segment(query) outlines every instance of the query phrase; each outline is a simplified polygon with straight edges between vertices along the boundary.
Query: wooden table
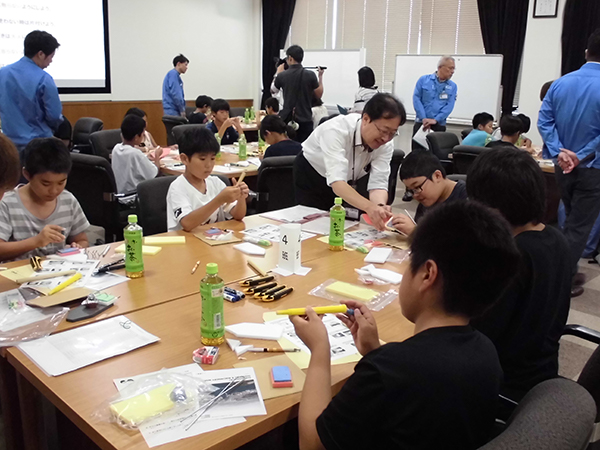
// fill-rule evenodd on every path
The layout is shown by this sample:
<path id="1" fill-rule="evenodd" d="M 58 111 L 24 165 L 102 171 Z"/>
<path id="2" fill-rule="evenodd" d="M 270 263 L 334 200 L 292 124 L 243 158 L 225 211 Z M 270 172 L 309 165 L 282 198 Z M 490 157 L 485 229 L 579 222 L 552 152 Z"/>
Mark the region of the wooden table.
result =
<path id="1" fill-rule="evenodd" d="M 199 328 L 201 311 L 199 295 L 192 295 L 178 300 L 130 313 L 126 316 L 147 331 L 161 337 L 160 342 L 58 377 L 48 377 L 17 349 L 9 349 L 8 356 L 10 363 L 37 389 L 57 407 L 101 448 L 147 449 L 147 445 L 140 433 L 126 432 L 112 424 L 98 423 L 90 419 L 90 415 L 98 405 L 116 393 L 112 380 L 116 378 L 150 372 L 166 367 L 173 367 L 191 363 L 191 352 L 201 344 Z M 261 322 L 263 312 L 283 308 L 324 304 L 328 301 L 307 294 L 311 289 L 330 277 L 353 283 L 358 279 L 353 269 L 363 265 L 364 255 L 356 252 L 330 252 L 326 256 L 302 263 L 313 270 L 304 277 L 295 275 L 285 278 L 285 283 L 295 287 L 294 294 L 278 302 L 265 303 L 247 299 L 234 304 L 225 302 L 225 323 L 236 323 L 244 321 Z M 232 449 L 244 444 L 286 422 L 296 416 L 300 393 L 265 401 L 268 415 L 248 418 L 244 423 L 168 444 L 163 448 L 172 449 Z M 402 340 L 412 335 L 414 326 L 402 316 L 398 301 L 375 313 L 381 337 L 385 341 Z M 354 364 L 332 366 L 332 389 L 336 393 L 353 371 Z M 238 361 L 234 353 L 223 344 L 218 363 L 210 369 L 229 368 Z M 271 355 L 249 354 L 247 360 Z M 398 265 L 387 263 L 385 267 L 401 270 Z M 317 243 L 326 248 L 326 244 Z"/>
<path id="2" fill-rule="evenodd" d="M 241 167 L 231 166 L 232 171 L 225 173 L 213 170 L 212 175 L 223 175 L 229 178 L 235 177 L 237 178 L 241 173 L 245 171 L 247 177 L 257 176 L 258 172 L 258 167 L 251 164 L 247 167 Z M 225 164 L 236 164 L 240 162 L 238 155 L 222 152 L 220 160 L 216 161 L 215 167 L 220 166 L 225 166 Z M 161 165 L 161 173 L 168 175 L 181 175 L 184 171 L 184 165 L 174 167 L 172 166 Z"/>

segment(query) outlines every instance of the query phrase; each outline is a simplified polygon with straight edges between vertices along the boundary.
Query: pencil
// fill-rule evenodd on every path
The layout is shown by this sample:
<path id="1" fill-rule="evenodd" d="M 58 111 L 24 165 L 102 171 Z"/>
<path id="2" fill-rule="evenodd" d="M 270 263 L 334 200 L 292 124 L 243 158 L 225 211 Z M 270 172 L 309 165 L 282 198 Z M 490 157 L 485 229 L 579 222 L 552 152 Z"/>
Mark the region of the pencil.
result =
<path id="1" fill-rule="evenodd" d="M 267 276 L 267 272 L 266 272 L 257 265 L 256 263 L 249 259 L 247 262 L 248 265 L 260 275 L 264 277 L 266 277 Z"/>
<path id="2" fill-rule="evenodd" d="M 106 245 L 106 246 L 103 252 L 102 253 L 101 257 L 103 258 L 107 254 L 110 249 L 110 245 Z"/>
<path id="3" fill-rule="evenodd" d="M 246 170 L 244 170 L 237 181 L 237 184 L 241 183 L 244 179 L 246 175 Z"/>
<path id="4" fill-rule="evenodd" d="M 253 352 L 297 352 L 302 351 L 298 348 L 291 348 L 287 349 L 277 348 L 251 348 L 246 351 Z"/>
<path id="5" fill-rule="evenodd" d="M 414 225 L 415 224 L 416 226 L 416 223 L 414 219 L 410 213 L 405 209 L 404 210 L 405 212 L 408 217 L 410 218 Z"/>
<path id="6" fill-rule="evenodd" d="M 78 271 L 77 273 L 68 279 L 51 290 L 48 294 L 49 296 L 54 294 L 64 289 L 77 281 L 82 278 L 82 274 Z"/>
<path id="7" fill-rule="evenodd" d="M 194 266 L 191 272 L 191 274 L 194 274 L 199 266 L 200 262 L 200 260 L 198 260 Z"/>

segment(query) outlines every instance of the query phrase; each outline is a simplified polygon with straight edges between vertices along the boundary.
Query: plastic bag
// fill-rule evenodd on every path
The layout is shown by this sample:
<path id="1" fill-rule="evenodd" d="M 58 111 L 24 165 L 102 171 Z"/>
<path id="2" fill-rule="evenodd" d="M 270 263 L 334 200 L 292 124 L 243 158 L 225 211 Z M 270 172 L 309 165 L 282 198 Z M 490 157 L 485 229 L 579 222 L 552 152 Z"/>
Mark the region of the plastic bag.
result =
<path id="1" fill-rule="evenodd" d="M 369 288 L 348 283 L 344 283 L 334 279 L 328 279 L 328 280 L 311 290 L 308 294 L 327 299 L 334 302 L 339 303 L 343 300 L 353 300 L 362 301 L 370 310 L 379 311 L 392 302 L 398 297 L 398 292 L 393 289 L 383 292 L 373 289 L 373 296 L 367 301 L 340 294 L 329 291 L 327 288 L 337 283 L 341 283 L 345 285 L 350 289 L 357 293 Z"/>
<path id="2" fill-rule="evenodd" d="M 0 347 L 17 345 L 22 342 L 37 339 L 47 336 L 53 332 L 68 313 L 70 309 L 61 307 L 35 308 L 26 305 L 24 296 L 18 288 L 13 290 L 0 293 Z"/>
<path id="3" fill-rule="evenodd" d="M 161 416 L 174 415 L 187 409 L 204 402 L 211 398 L 211 393 L 216 389 L 199 378 L 163 370 L 138 379 L 122 390 L 115 396 L 100 406 L 91 416 L 96 420 L 114 423 L 125 429 L 136 429 L 146 422 Z"/>

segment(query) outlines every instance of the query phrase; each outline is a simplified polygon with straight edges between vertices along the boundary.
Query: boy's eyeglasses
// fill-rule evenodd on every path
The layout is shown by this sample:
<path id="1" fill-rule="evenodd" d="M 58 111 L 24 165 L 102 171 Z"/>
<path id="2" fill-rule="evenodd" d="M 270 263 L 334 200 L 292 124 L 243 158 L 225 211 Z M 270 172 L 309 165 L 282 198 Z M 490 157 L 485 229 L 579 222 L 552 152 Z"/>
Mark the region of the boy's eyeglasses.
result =
<path id="1" fill-rule="evenodd" d="M 427 181 L 431 180 L 431 178 L 427 177 L 420 185 L 412 189 L 406 188 L 405 190 L 405 194 L 403 198 L 405 201 L 409 201 L 415 196 L 413 195 L 419 194 L 423 191 L 423 187 Z"/>

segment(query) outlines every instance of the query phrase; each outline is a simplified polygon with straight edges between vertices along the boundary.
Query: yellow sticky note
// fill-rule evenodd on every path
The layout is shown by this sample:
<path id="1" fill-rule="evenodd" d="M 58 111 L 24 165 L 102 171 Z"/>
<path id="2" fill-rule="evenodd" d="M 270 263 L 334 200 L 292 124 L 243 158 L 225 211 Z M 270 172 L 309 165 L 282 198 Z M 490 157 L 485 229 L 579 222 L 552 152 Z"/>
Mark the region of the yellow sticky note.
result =
<path id="1" fill-rule="evenodd" d="M 160 247 L 142 245 L 142 251 L 143 255 L 155 255 L 163 249 Z M 115 250 L 116 253 L 125 253 L 125 244 L 123 244 L 118 247 Z"/>
<path id="2" fill-rule="evenodd" d="M 34 271 L 30 264 L 27 264 L 22 266 L 11 268 L 0 272 L 0 276 L 2 276 L 16 282 L 17 278 L 18 279 L 29 277 L 34 275 Z"/>
<path id="3" fill-rule="evenodd" d="M 173 408 L 175 404 L 171 398 L 171 394 L 175 387 L 174 382 L 154 389 L 134 397 L 111 404 L 110 409 L 114 416 L 124 423 L 132 427 L 137 427 L 141 422 Z"/>
<path id="4" fill-rule="evenodd" d="M 161 237 L 153 236 L 150 237 L 144 237 L 144 243 L 147 244 L 152 245 L 175 244 L 186 244 L 186 236 L 163 236 Z"/>
<path id="5" fill-rule="evenodd" d="M 374 290 L 351 284 L 339 281 L 338 280 L 325 288 L 325 290 L 330 293 L 340 295 L 352 299 L 365 302 L 372 300 L 375 296 L 379 295 L 379 292 Z"/>

